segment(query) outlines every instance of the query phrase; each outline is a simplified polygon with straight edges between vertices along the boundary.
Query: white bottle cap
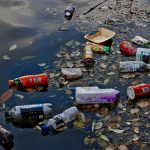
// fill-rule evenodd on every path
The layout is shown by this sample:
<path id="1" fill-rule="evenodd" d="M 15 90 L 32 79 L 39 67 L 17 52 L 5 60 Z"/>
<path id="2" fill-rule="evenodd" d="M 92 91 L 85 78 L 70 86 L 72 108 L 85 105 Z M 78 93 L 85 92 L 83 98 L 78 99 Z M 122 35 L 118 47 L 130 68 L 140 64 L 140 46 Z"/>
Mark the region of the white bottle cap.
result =
<path id="1" fill-rule="evenodd" d="M 135 97 L 135 92 L 132 86 L 129 86 L 127 89 L 127 95 L 129 98 L 129 99 L 133 100 Z"/>

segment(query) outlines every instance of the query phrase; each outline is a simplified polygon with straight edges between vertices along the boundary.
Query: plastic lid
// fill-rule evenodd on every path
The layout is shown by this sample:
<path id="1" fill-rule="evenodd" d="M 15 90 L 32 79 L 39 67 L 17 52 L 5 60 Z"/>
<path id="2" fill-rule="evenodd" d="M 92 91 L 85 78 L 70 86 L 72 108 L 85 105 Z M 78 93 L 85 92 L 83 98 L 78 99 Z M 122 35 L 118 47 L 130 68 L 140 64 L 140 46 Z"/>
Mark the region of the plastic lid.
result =
<path id="1" fill-rule="evenodd" d="M 13 80 L 9 80 L 8 83 L 9 88 L 13 87 L 12 86 L 12 84 Z"/>
<path id="2" fill-rule="evenodd" d="M 127 89 L 127 95 L 129 99 L 133 100 L 135 98 L 135 94 L 134 90 L 130 85 Z"/>
<path id="3" fill-rule="evenodd" d="M 106 53 L 107 52 L 110 50 L 110 47 L 104 46 L 103 49 Z"/>
<path id="4" fill-rule="evenodd" d="M 48 133 L 49 129 L 47 125 L 41 125 L 42 132 L 46 134 Z"/>

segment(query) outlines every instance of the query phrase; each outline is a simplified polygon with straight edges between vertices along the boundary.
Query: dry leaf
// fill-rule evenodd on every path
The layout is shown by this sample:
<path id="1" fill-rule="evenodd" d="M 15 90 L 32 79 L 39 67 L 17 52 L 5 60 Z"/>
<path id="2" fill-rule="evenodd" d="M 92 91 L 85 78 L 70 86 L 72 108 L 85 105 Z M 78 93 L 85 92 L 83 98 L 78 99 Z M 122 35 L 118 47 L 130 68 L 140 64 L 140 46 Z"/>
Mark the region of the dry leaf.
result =
<path id="1" fill-rule="evenodd" d="M 109 110 L 107 109 L 109 108 L 103 107 L 97 112 L 101 115 L 108 115 Z"/>
<path id="2" fill-rule="evenodd" d="M 109 140 L 105 135 L 101 135 L 100 138 L 108 142 L 109 142 Z"/>
<path id="3" fill-rule="evenodd" d="M 23 98 L 24 100 L 24 96 L 20 94 L 15 94 L 15 96 L 22 100 Z"/>
<path id="4" fill-rule="evenodd" d="M 66 94 L 71 95 L 72 93 L 72 91 L 68 89 L 66 90 Z"/>
<path id="5" fill-rule="evenodd" d="M 112 131 L 119 134 L 124 132 L 126 130 L 115 129 L 111 129 L 113 128 L 108 127 L 110 132 L 111 131 Z"/>
<path id="6" fill-rule="evenodd" d="M 140 109 L 134 108 L 130 110 L 130 113 L 132 114 L 136 114 L 140 111 L 138 110 Z"/>
<path id="7" fill-rule="evenodd" d="M 13 94 L 13 89 L 12 91 L 11 89 L 3 93 L 0 97 L 0 103 L 4 103 L 5 102 L 11 98 Z"/>
<path id="8" fill-rule="evenodd" d="M 145 108 L 149 106 L 150 104 L 150 102 L 147 100 L 142 99 L 142 100 L 137 101 L 136 104 L 138 106 L 142 108 Z"/>
<path id="9" fill-rule="evenodd" d="M 125 145 L 121 145 L 117 148 L 120 150 L 128 150 L 127 146 Z"/>
<path id="10" fill-rule="evenodd" d="M 135 134 L 132 140 L 132 141 L 136 141 L 139 140 L 139 137 L 136 135 Z"/>
<path id="11" fill-rule="evenodd" d="M 115 150 L 115 147 L 110 145 L 108 146 L 107 146 L 105 150 Z"/>
<path id="12" fill-rule="evenodd" d="M 16 49 L 18 47 L 16 46 L 18 45 L 14 44 L 8 49 L 11 51 Z"/>
<path id="13" fill-rule="evenodd" d="M 86 137 L 84 140 L 84 144 L 86 145 L 90 145 L 96 142 L 98 140 L 96 138 L 92 138 Z"/>
<path id="14" fill-rule="evenodd" d="M 135 127 L 134 130 L 135 133 L 139 133 L 139 128 L 137 127 Z"/>
<path id="15" fill-rule="evenodd" d="M 81 120 L 76 120 L 76 122 L 75 120 L 73 124 L 75 128 L 84 128 L 85 125 L 83 121 Z"/>
<path id="16" fill-rule="evenodd" d="M 117 123 L 109 123 L 108 126 L 109 128 L 113 129 L 117 129 L 121 126 Z"/>

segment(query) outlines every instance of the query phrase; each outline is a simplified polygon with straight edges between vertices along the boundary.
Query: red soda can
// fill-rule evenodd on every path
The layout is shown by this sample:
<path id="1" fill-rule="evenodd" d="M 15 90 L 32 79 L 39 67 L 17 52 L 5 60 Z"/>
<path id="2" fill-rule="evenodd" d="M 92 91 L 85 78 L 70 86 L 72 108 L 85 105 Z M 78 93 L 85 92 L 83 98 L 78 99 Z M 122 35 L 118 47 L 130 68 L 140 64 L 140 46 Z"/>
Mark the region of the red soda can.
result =
<path id="1" fill-rule="evenodd" d="M 131 56 L 135 56 L 136 55 L 136 51 L 137 51 L 129 42 L 125 41 L 121 42 L 121 43 L 119 47 L 121 52 L 122 52 L 127 55 Z"/>
<path id="2" fill-rule="evenodd" d="M 149 95 L 150 95 L 150 84 L 138 84 L 140 85 L 133 86 L 129 86 L 127 89 L 127 94 L 128 98 L 132 100 L 138 98 L 145 97 Z"/>

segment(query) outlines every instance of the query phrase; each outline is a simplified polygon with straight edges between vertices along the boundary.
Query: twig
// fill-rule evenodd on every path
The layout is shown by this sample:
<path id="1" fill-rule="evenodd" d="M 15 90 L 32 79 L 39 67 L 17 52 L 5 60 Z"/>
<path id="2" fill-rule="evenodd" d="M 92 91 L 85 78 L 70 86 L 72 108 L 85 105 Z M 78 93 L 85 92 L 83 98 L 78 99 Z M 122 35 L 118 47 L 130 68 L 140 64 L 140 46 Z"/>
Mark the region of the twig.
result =
<path id="1" fill-rule="evenodd" d="M 92 11 L 93 10 L 100 5 L 106 2 L 107 1 L 109 0 L 104 0 L 104 1 L 96 5 L 88 10 L 87 12 L 83 13 L 83 15 L 85 15 Z"/>

